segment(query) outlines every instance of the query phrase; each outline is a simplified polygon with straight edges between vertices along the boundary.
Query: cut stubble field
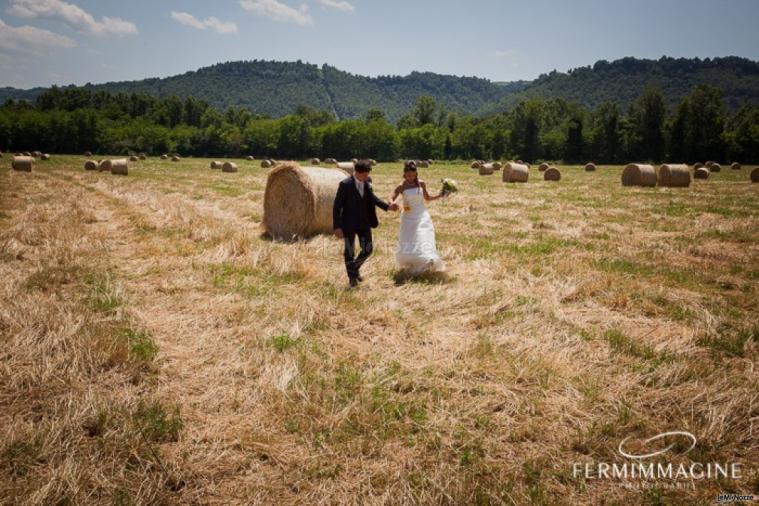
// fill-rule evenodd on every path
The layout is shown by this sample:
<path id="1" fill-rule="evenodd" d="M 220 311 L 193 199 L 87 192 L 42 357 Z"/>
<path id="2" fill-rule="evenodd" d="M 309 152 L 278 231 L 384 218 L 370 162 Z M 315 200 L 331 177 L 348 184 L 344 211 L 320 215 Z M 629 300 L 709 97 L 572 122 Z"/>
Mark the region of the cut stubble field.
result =
<path id="1" fill-rule="evenodd" d="M 436 194 L 443 176 L 457 180 L 462 191 L 429 206 L 447 273 L 443 276 L 406 279 L 393 266 L 399 214 L 381 212 L 374 253 L 361 273 L 367 279 L 357 290 L 348 290 L 339 240 L 325 235 L 294 243 L 273 242 L 260 235 L 266 171 L 256 162 L 239 161 L 238 174 L 209 169 L 210 159 L 186 159 L 178 163 L 153 159 L 131 164 L 129 177 L 84 171 L 82 156 L 55 156 L 29 173 L 11 172 L 9 158 L 0 159 L 0 475 L 0 503 L 215 504 L 449 504 L 712 503 L 719 492 L 759 493 L 759 307 L 759 185 L 749 183 L 748 169 L 723 171 L 685 188 L 625 188 L 620 185 L 621 167 L 600 166 L 595 173 L 561 165 L 561 182 L 545 182 L 533 166 L 528 184 L 502 184 L 500 173 L 483 177 L 463 164 L 439 163 L 419 172 Z M 742 478 L 668 483 L 586 478 L 573 472 L 578 464 L 624 461 L 617 447 L 627 437 L 643 439 L 667 431 L 689 431 L 699 443 L 688 455 L 668 455 L 676 462 L 736 462 L 742 464 Z M 372 172 L 376 193 L 386 199 L 402 177 L 399 163 L 384 163 Z"/>

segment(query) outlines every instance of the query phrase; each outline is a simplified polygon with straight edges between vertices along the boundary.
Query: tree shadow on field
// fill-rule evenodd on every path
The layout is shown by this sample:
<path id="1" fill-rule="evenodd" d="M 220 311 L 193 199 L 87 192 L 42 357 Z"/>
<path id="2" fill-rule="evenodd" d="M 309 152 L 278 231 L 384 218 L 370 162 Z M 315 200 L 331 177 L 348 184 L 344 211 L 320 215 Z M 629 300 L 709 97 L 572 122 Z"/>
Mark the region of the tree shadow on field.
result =
<path id="1" fill-rule="evenodd" d="M 450 275 L 446 272 L 427 272 L 419 274 L 412 274 L 402 270 L 394 272 L 393 279 L 396 286 L 402 286 L 409 283 L 432 285 L 439 285 L 451 283 L 455 278 Z"/>

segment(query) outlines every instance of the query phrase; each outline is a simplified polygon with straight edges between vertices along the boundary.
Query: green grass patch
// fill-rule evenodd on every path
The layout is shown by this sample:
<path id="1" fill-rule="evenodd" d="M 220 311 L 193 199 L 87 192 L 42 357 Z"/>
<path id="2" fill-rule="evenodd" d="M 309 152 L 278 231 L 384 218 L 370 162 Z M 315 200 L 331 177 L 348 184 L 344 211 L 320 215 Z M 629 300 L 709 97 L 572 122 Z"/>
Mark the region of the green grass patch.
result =
<path id="1" fill-rule="evenodd" d="M 140 401 L 132 416 L 133 421 L 140 432 L 148 441 L 155 442 L 174 442 L 178 440 L 180 432 L 183 428 L 183 423 L 178 405 L 173 406 L 169 411 L 158 401 L 154 401 L 148 402 Z"/>
<path id="2" fill-rule="evenodd" d="M 122 337 L 127 340 L 130 357 L 139 361 L 146 362 L 152 362 L 158 353 L 158 348 L 149 332 L 127 329 L 122 332 Z"/>

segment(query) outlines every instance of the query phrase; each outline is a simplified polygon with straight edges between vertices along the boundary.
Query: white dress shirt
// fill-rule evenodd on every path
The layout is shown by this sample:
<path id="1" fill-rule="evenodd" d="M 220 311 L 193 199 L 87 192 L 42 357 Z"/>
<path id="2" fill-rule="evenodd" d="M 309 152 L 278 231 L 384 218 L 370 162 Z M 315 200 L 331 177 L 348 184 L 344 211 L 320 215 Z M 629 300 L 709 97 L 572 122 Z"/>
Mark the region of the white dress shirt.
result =
<path id="1" fill-rule="evenodd" d="M 364 194 L 365 182 L 361 181 L 358 180 L 354 174 L 353 178 L 355 183 L 355 185 L 361 197 L 363 198 Z"/>

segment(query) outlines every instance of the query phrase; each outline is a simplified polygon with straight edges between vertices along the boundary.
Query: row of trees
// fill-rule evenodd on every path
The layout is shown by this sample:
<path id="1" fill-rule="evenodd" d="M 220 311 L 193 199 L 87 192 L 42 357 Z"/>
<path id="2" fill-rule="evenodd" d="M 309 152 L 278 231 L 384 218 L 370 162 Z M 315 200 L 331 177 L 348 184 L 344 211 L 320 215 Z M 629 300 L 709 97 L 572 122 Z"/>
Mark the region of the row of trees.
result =
<path id="1" fill-rule="evenodd" d="M 719 89 L 699 84 L 672 110 L 667 109 L 661 91 L 649 87 L 623 112 L 614 102 L 605 102 L 593 110 L 561 99 L 533 99 L 519 103 L 513 110 L 480 118 L 448 112 L 429 97 L 421 97 L 413 108 L 395 124 L 390 123 L 381 110 L 371 109 L 362 120 L 335 121 L 330 113 L 300 106 L 293 114 L 274 119 L 257 115 L 244 108 L 231 108 L 223 113 L 196 99 L 156 98 L 141 94 L 111 94 L 80 89 L 52 90 L 40 96 L 35 104 L 8 101 L 0 109 L 0 146 L 8 151 L 39 150 L 60 153 L 76 153 L 88 150 L 110 154 L 175 152 L 196 156 L 253 155 L 264 157 L 303 159 L 311 156 L 345 158 L 364 156 L 386 161 L 400 158 L 479 159 L 563 160 L 569 162 L 623 163 L 632 160 L 658 162 L 665 160 L 692 162 L 708 160 L 759 162 L 759 107 L 747 105 L 728 117 Z"/>

